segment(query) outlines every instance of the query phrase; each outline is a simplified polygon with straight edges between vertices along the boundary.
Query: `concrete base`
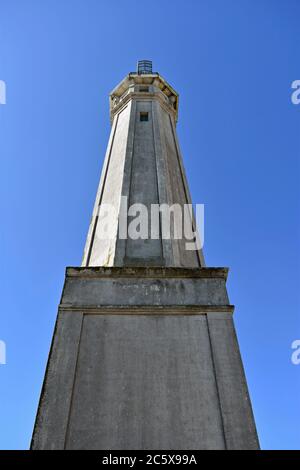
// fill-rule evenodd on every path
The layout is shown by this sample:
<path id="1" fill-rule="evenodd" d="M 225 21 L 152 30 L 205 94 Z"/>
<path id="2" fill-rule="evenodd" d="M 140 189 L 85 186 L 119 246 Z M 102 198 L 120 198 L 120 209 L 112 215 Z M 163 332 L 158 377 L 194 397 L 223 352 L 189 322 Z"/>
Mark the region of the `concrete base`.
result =
<path id="1" fill-rule="evenodd" d="M 227 270 L 223 268 L 193 268 L 68 268 L 32 441 L 32 449 L 133 449 L 259 449 L 258 441 L 244 374 L 232 320 L 233 307 L 229 305 L 226 289 Z"/>

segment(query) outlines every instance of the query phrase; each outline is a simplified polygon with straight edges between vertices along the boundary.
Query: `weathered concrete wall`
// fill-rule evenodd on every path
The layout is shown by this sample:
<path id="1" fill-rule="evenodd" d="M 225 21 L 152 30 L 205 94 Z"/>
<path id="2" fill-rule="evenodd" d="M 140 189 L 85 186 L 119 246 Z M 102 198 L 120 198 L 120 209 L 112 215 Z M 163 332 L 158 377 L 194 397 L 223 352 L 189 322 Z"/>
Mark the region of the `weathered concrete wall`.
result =
<path id="1" fill-rule="evenodd" d="M 254 449 L 259 447 L 244 374 L 232 321 L 233 307 L 229 305 L 225 285 L 227 270 L 222 268 L 183 269 L 165 268 L 68 268 L 52 347 L 32 442 L 32 449 Z"/>
<path id="2" fill-rule="evenodd" d="M 76 306 L 99 305 L 106 306 L 113 305 L 117 306 L 136 305 L 160 305 L 164 306 L 171 305 L 183 306 L 194 305 L 211 305 L 224 306 L 228 305 L 228 298 L 226 288 L 226 270 L 204 268 L 200 270 L 195 270 L 164 268 L 124 268 L 105 269 L 68 268 L 62 300 L 64 306 Z"/>
<path id="3" fill-rule="evenodd" d="M 91 224 L 91 232 L 88 236 L 85 257 L 85 262 L 92 266 L 109 266 L 113 265 L 115 254 L 117 236 L 118 220 L 118 216 L 120 208 L 120 199 L 123 181 L 123 176 L 126 151 L 131 104 L 129 103 L 115 118 L 116 121 L 112 129 L 112 135 L 108 146 L 107 157 L 102 173 L 100 184 L 97 195 L 95 207 Z M 111 224 L 111 229 L 109 235 L 106 239 L 100 236 L 100 231 L 102 228 L 102 221 L 105 216 L 104 204 L 109 204 L 113 206 L 115 211 L 114 223 Z"/>
<path id="4" fill-rule="evenodd" d="M 209 342 L 206 316 L 124 315 L 120 316 L 86 315 L 83 322 L 81 342 L 76 375 L 66 448 L 79 449 L 204 449 L 225 447 L 221 420 L 220 409 L 215 406 L 218 400 Z"/>
<path id="5" fill-rule="evenodd" d="M 168 195 L 168 201 L 169 205 L 178 204 L 181 206 L 191 203 L 187 185 L 186 183 L 182 157 L 179 148 L 176 136 L 176 131 L 174 119 L 163 107 L 157 105 L 157 110 L 160 127 L 160 138 L 162 143 L 163 153 L 165 160 L 166 171 L 165 176 L 165 184 Z M 184 235 L 181 239 L 176 239 L 172 240 L 173 253 L 176 266 L 181 266 L 196 267 L 203 264 L 199 259 L 199 252 L 195 251 L 190 251 L 186 249 L 186 244 L 187 240 Z"/>
<path id="6" fill-rule="evenodd" d="M 153 127 L 152 100 L 147 101 L 145 100 L 140 101 L 136 100 L 136 107 L 134 131 L 134 142 L 131 169 L 131 178 L 129 190 L 129 206 L 136 203 L 145 205 L 147 207 L 149 216 L 151 213 L 151 204 L 159 204 L 159 199 L 157 181 L 157 176 L 156 157 Z M 162 246 L 162 239 L 150 239 L 150 223 L 148 229 L 148 239 L 138 239 L 134 240 L 130 238 L 126 241 L 126 249 L 124 261 L 125 265 L 149 264 L 153 259 L 156 265 L 164 265 Z M 140 121 L 140 112 L 148 112 L 148 121 Z M 134 217 L 128 217 L 129 224 Z M 150 222 L 150 218 L 148 218 L 148 223 Z"/>

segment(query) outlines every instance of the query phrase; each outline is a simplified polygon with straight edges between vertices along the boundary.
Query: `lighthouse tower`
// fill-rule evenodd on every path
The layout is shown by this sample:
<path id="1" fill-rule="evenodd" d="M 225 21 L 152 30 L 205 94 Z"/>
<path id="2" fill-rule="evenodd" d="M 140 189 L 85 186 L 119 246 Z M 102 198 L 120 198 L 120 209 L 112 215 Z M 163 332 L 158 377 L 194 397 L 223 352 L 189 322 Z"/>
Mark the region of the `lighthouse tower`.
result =
<path id="1" fill-rule="evenodd" d="M 191 200 L 176 132 L 178 112 L 178 94 L 159 73 L 153 73 L 151 61 L 140 61 L 136 72 L 128 74 L 110 94 L 111 132 L 87 238 L 81 267 L 66 268 L 66 276 L 32 439 L 32 449 L 179 449 L 259 449 L 255 425 L 232 317 L 233 307 L 229 301 L 226 289 L 227 268 L 206 267 L 201 247 L 192 250 L 185 232 L 179 237 L 181 223 L 175 217 L 169 235 L 165 237 L 161 211 L 156 223 L 154 237 L 147 219 L 147 236 L 129 237 L 127 229 L 135 218 L 140 207 L 146 208 L 149 218 L 153 207 L 182 208 L 191 204 Z M 197 239 L 194 217 L 190 211 L 190 223 Z M 107 208 L 111 208 L 108 224 L 106 218 Z M 102 236 L 105 224 L 107 237 Z"/>

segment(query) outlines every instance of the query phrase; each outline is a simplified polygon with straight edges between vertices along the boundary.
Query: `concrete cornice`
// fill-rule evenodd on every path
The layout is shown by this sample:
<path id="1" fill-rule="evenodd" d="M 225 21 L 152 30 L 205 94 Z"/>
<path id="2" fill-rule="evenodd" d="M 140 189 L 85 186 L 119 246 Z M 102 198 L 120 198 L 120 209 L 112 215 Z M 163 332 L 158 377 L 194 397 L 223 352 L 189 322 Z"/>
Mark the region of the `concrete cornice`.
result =
<path id="1" fill-rule="evenodd" d="M 169 92 L 169 96 L 172 94 L 178 97 L 178 93 L 174 89 L 159 73 L 145 74 L 138 74 L 134 72 L 131 72 L 114 88 L 110 94 L 110 96 L 114 95 L 121 96 L 129 86 L 132 82 L 141 85 L 149 85 L 153 84 L 157 79 L 159 82 L 159 88 Z"/>
<path id="2" fill-rule="evenodd" d="M 201 315 L 217 313 L 226 313 L 233 314 L 234 310 L 234 305 L 220 305 L 216 306 L 212 305 L 189 305 L 181 306 L 177 305 L 169 306 L 171 305 L 165 306 L 134 305 L 108 306 L 86 305 L 75 306 L 72 304 L 67 304 L 63 303 L 59 305 L 59 309 L 67 311 L 80 312 L 85 315 L 86 314 L 113 315 Z"/>
<path id="3" fill-rule="evenodd" d="M 117 278 L 121 277 L 144 278 L 220 278 L 226 281 L 228 273 L 228 268 L 222 267 L 189 268 L 171 267 L 66 267 L 66 277 L 68 278 L 72 277 L 89 278 L 111 278 L 115 277 Z"/>
<path id="4" fill-rule="evenodd" d="M 138 91 L 138 86 L 150 86 L 154 89 L 155 93 L 147 93 L 146 95 L 148 99 L 161 94 L 164 98 L 161 103 L 168 104 L 168 110 L 172 110 L 175 116 L 177 122 L 179 95 L 173 88 L 164 78 L 157 73 L 145 74 L 129 73 L 113 90 L 110 94 L 110 110 L 111 118 L 120 107 L 120 101 L 123 106 L 125 102 L 132 98 L 134 93 Z M 143 93 L 141 92 L 134 96 L 141 98 Z"/>

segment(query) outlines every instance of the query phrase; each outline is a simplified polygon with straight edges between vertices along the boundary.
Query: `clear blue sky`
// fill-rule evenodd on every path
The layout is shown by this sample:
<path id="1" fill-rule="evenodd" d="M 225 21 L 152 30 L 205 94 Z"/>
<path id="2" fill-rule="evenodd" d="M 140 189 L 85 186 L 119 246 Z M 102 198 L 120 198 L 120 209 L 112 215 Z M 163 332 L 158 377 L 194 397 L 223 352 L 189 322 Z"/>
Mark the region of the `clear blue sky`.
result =
<path id="1" fill-rule="evenodd" d="M 7 343 L 7 365 L 0 365 L 0 447 L 4 449 L 28 449 L 66 267 L 80 265 L 85 240 L 110 129 L 108 110 L 108 93 L 130 71 L 135 70 L 137 59 L 152 59 L 155 71 L 160 72 L 180 94 L 178 133 L 193 200 L 206 206 L 205 251 L 207 266 L 230 266 L 228 286 L 231 303 L 236 305 L 235 320 L 261 444 L 264 449 L 285 449 L 300 448 L 299 421 L 300 366 L 291 364 L 291 341 L 300 338 L 299 175 L 299 140 L 300 107 L 291 103 L 291 82 L 300 78 L 299 34 L 300 2 L 296 0 L 227 0 L 143 1 L 55 0 L 0 0 L 0 78 L 7 84 L 7 104 L 0 107 L 1 196 L 1 307 L 0 338 Z"/>

